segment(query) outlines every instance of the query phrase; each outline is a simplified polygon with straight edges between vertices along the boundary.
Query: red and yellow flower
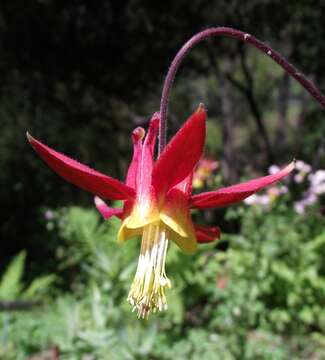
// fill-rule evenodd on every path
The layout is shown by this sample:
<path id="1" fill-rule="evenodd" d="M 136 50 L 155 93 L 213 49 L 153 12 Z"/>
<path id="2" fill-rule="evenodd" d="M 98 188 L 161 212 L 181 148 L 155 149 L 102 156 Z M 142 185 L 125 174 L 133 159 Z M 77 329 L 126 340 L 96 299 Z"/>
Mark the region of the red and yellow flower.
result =
<path id="1" fill-rule="evenodd" d="M 125 183 L 96 171 L 50 148 L 27 134 L 28 139 L 35 150 L 46 163 L 63 178 L 77 186 L 96 195 L 95 202 L 97 208 L 106 220 L 115 215 L 121 219 L 121 225 L 118 235 L 119 243 L 137 236 L 142 236 L 140 255 L 136 274 L 127 299 L 137 312 L 139 317 L 146 317 L 149 313 L 168 308 L 164 291 L 171 286 L 165 272 L 165 263 L 168 241 L 174 241 L 184 253 L 193 254 L 197 249 L 197 244 L 209 242 L 219 237 L 220 231 L 217 226 L 211 227 L 192 223 L 191 209 L 197 208 L 201 209 L 223 207 L 241 201 L 261 189 L 283 178 L 293 170 L 294 162 L 275 174 L 248 181 L 243 183 L 192 196 L 191 188 L 193 171 L 203 152 L 206 128 L 206 113 L 203 105 L 200 105 L 196 112 L 190 117 L 169 143 L 159 158 L 154 162 L 154 151 L 160 118 L 158 112 L 152 116 L 146 137 L 143 128 L 139 127 L 134 130 L 132 136 L 134 150 L 133 157 L 128 170 Z M 124 204 L 122 209 L 108 207 L 102 199 L 123 200 Z"/>
<path id="2" fill-rule="evenodd" d="M 203 187 L 208 179 L 212 176 L 213 172 L 217 169 L 219 165 L 217 161 L 212 160 L 208 158 L 202 158 L 198 163 L 198 164 L 194 172 L 192 185 L 194 189 L 199 189 Z"/>

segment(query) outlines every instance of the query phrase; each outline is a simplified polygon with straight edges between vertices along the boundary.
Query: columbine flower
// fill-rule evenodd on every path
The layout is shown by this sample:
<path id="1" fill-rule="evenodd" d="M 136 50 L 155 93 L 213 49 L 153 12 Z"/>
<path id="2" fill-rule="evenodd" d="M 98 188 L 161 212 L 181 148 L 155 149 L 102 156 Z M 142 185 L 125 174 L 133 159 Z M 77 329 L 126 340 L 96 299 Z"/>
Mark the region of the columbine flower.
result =
<path id="1" fill-rule="evenodd" d="M 192 181 L 193 188 L 197 189 L 202 188 L 207 180 L 212 174 L 214 170 L 218 168 L 218 162 L 207 158 L 202 158 L 199 162 L 195 170 L 193 177 L 193 183 Z"/>
<path id="2" fill-rule="evenodd" d="M 222 207 L 241 201 L 261 189 L 279 180 L 290 173 L 294 167 L 293 163 L 276 173 L 240 184 L 191 196 L 191 186 L 193 170 L 202 155 L 205 138 L 205 129 L 206 115 L 204 107 L 200 105 L 196 112 L 192 115 L 172 139 L 155 163 L 153 157 L 159 121 L 158 112 L 152 117 L 146 138 L 144 129 L 138 127 L 133 132 L 132 137 L 134 148 L 133 157 L 128 170 L 125 183 L 98 172 L 50 148 L 27 134 L 29 140 L 34 149 L 51 168 L 68 181 L 96 195 L 95 204 L 105 219 L 116 216 L 122 221 L 117 240 L 121 242 L 139 235 L 142 239 L 139 261 L 135 277 L 128 296 L 128 300 L 137 312 L 139 317 L 146 317 L 149 313 L 167 308 L 165 289 L 172 285 L 166 275 L 165 263 L 168 241 L 174 241 L 185 253 L 192 254 L 197 250 L 197 243 L 209 242 L 220 236 L 219 228 L 193 224 L 190 209 L 195 207 L 200 209 Z M 102 199 L 124 200 L 124 209 L 109 208 Z"/>

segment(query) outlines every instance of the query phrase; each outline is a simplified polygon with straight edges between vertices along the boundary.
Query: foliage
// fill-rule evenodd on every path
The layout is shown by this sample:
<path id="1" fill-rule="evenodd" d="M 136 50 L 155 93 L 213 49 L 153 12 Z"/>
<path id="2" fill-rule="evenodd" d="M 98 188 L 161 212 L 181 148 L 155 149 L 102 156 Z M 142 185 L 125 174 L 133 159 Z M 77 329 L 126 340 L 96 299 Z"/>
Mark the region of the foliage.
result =
<path id="1" fill-rule="evenodd" d="M 26 253 L 27 252 L 23 251 L 15 257 L 8 266 L 3 275 L 0 282 L 0 300 L 12 300 L 20 298 L 28 298 L 26 299 L 37 297 L 45 294 L 49 289 L 52 285 L 55 280 L 55 275 L 47 275 L 36 277 L 28 287 L 24 286 L 23 279 L 24 269 L 26 258 Z"/>
<path id="2" fill-rule="evenodd" d="M 74 207 L 60 210 L 51 222 L 61 237 L 61 244 L 57 254 L 61 269 L 62 280 L 68 283 L 70 295 L 64 293 L 48 305 L 45 312 L 41 309 L 20 314 L 5 314 L 1 315 L 2 339 L 2 354 L 8 359 L 22 358 L 53 345 L 58 345 L 64 359 L 77 359 L 87 354 L 100 359 L 139 359 L 143 358 L 162 359 L 237 359 L 306 359 L 325 356 L 325 318 L 322 304 L 324 297 L 325 282 L 324 275 L 325 240 L 324 223 L 317 208 L 308 214 L 297 216 L 288 204 L 288 199 L 275 202 L 266 217 L 262 207 L 240 207 L 227 212 L 228 220 L 241 219 L 241 234 L 224 234 L 217 247 L 210 245 L 203 246 L 198 254 L 191 257 L 181 254 L 175 246 L 171 246 L 168 253 L 167 272 L 174 287 L 167 293 L 169 308 L 167 312 L 155 314 L 147 321 L 138 320 L 125 300 L 135 271 L 139 243 L 136 239 L 121 246 L 116 243 L 117 221 L 102 222 L 94 211 Z M 221 250 L 227 245 L 227 251 Z"/>
<path id="3" fill-rule="evenodd" d="M 2 277 L 0 285 L 0 299 L 7 299 L 14 298 L 20 294 L 21 290 L 21 278 L 23 274 L 23 268 L 25 260 L 26 254 L 25 252 L 21 252 L 20 254 L 15 257 L 9 265 Z"/>

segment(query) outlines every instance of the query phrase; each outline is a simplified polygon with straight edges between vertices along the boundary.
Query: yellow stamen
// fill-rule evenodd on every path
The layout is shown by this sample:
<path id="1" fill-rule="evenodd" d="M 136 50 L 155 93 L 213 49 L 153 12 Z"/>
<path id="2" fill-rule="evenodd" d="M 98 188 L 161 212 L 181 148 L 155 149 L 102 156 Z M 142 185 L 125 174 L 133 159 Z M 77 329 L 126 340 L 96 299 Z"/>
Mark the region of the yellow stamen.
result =
<path id="1" fill-rule="evenodd" d="M 165 293 L 165 287 L 171 288 L 171 284 L 165 273 L 165 263 L 168 244 L 168 233 L 165 225 L 158 221 L 157 223 L 146 225 L 143 230 L 142 240 L 139 260 L 137 270 L 127 300 L 133 307 L 133 311 L 137 309 L 138 317 L 145 318 L 152 312 L 167 310 L 167 303 Z"/>

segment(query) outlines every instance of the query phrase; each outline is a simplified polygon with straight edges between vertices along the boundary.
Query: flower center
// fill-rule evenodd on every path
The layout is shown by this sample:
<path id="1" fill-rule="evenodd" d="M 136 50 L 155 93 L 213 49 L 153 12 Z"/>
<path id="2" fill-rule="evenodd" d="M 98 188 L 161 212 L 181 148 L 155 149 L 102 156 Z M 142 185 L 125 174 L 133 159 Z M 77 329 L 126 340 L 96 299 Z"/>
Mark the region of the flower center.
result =
<path id="1" fill-rule="evenodd" d="M 165 287 L 171 288 L 171 284 L 165 273 L 165 262 L 167 249 L 168 245 L 167 230 L 164 224 L 158 221 L 158 223 L 146 225 L 143 230 L 140 254 L 136 274 L 131 287 L 127 300 L 133 307 L 133 311 L 137 309 L 138 317 L 145 318 L 152 312 L 167 310 L 167 303 L 165 293 Z"/>

